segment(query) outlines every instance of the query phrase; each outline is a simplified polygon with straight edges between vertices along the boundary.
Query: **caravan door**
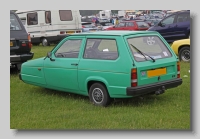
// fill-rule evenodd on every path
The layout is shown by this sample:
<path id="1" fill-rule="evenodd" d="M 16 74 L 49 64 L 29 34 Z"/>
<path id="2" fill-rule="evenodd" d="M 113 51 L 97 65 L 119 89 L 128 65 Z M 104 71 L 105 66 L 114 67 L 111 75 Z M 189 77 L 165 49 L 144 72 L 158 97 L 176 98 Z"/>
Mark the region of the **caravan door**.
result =
<path id="1" fill-rule="evenodd" d="M 44 15 L 45 19 L 44 17 L 45 21 L 44 20 L 45 31 L 45 35 L 49 37 L 52 36 L 53 36 L 52 31 L 52 26 L 51 15 L 51 11 L 45 11 Z"/>

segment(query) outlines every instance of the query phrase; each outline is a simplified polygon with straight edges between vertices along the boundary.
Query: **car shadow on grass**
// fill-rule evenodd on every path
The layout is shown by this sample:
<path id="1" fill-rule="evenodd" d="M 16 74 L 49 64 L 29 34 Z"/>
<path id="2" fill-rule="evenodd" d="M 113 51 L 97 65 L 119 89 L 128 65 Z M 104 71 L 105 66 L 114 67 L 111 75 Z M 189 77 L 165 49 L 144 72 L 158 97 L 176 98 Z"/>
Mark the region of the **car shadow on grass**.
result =
<path id="1" fill-rule="evenodd" d="M 165 98 L 166 97 L 161 97 L 158 95 L 146 95 L 144 96 L 140 96 L 131 98 L 113 99 L 108 107 L 117 107 L 128 106 L 137 107 L 141 106 L 141 107 L 145 105 L 154 105 L 155 103 L 159 103 L 159 101 L 161 102 L 166 101 Z M 35 91 L 44 95 L 55 96 L 62 98 L 65 97 L 63 98 L 73 99 L 79 101 L 83 101 L 89 105 L 93 105 L 92 104 L 90 101 L 88 96 L 85 96 L 77 94 L 67 92 L 59 91 L 54 90 L 45 88 L 40 88 L 40 91 Z"/>

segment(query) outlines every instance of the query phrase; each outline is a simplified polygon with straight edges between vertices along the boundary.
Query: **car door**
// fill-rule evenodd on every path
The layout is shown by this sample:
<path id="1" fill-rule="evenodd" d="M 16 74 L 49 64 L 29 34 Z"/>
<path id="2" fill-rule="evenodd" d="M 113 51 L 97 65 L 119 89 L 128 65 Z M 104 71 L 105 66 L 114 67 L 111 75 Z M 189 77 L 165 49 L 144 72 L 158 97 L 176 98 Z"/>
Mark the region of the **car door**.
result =
<path id="1" fill-rule="evenodd" d="M 45 20 L 44 27 L 45 36 L 52 36 L 53 34 L 52 33 L 53 27 L 52 29 L 51 18 L 51 11 L 46 11 L 44 12 L 45 16 Z"/>
<path id="2" fill-rule="evenodd" d="M 166 40 L 170 40 L 173 39 L 174 32 L 173 29 L 175 26 L 176 25 L 175 20 L 176 15 L 172 15 L 164 19 L 159 23 L 155 29 L 155 31 L 159 32 Z"/>
<path id="3" fill-rule="evenodd" d="M 78 66 L 79 62 L 80 54 L 81 47 L 83 47 L 85 39 L 81 36 L 72 36 L 64 39 L 63 43 L 58 45 L 52 52 L 52 58 L 46 58 L 44 62 L 44 72 L 46 80 L 47 86 L 51 88 L 64 89 L 64 90 L 73 92 L 74 91 L 79 90 L 77 79 L 78 78 L 77 73 Z"/>
<path id="4" fill-rule="evenodd" d="M 188 38 L 189 32 L 188 28 L 189 30 L 190 28 L 190 14 L 188 13 L 181 13 L 177 15 L 176 20 L 176 24 L 174 30 L 174 39 L 176 39 L 176 40 Z"/>

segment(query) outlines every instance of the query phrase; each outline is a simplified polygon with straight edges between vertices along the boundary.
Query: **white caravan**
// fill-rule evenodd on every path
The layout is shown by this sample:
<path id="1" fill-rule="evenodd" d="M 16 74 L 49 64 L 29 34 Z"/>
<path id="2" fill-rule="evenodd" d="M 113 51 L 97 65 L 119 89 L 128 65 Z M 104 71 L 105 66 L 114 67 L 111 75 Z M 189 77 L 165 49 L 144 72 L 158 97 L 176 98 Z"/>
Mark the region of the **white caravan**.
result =
<path id="1" fill-rule="evenodd" d="M 82 31 L 81 19 L 79 10 L 32 10 L 26 11 L 18 10 L 16 12 L 24 25 L 27 31 L 30 35 L 31 37 L 31 41 L 33 45 L 39 45 L 41 42 L 43 46 L 44 46 L 50 45 L 50 43 L 56 43 L 60 41 L 61 40 L 60 35 L 60 34 L 64 34 L 81 33 Z"/>
<path id="2" fill-rule="evenodd" d="M 99 11 L 100 19 L 108 19 L 112 17 L 112 15 L 111 10 L 105 10 L 103 11 Z"/>

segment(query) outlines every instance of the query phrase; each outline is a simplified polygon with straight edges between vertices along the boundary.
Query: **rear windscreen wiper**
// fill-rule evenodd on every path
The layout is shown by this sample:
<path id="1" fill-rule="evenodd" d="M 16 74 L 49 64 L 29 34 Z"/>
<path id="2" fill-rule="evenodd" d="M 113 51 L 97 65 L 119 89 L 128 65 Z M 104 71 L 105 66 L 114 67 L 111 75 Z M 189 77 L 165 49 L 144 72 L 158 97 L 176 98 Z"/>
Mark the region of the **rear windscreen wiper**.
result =
<path id="1" fill-rule="evenodd" d="M 155 61 L 155 59 L 141 51 L 136 47 L 134 45 L 130 44 L 130 45 L 143 55 L 147 61 L 146 57 L 147 56 L 152 59 L 154 63 Z M 146 56 L 145 56 L 145 55 L 146 55 Z"/>

